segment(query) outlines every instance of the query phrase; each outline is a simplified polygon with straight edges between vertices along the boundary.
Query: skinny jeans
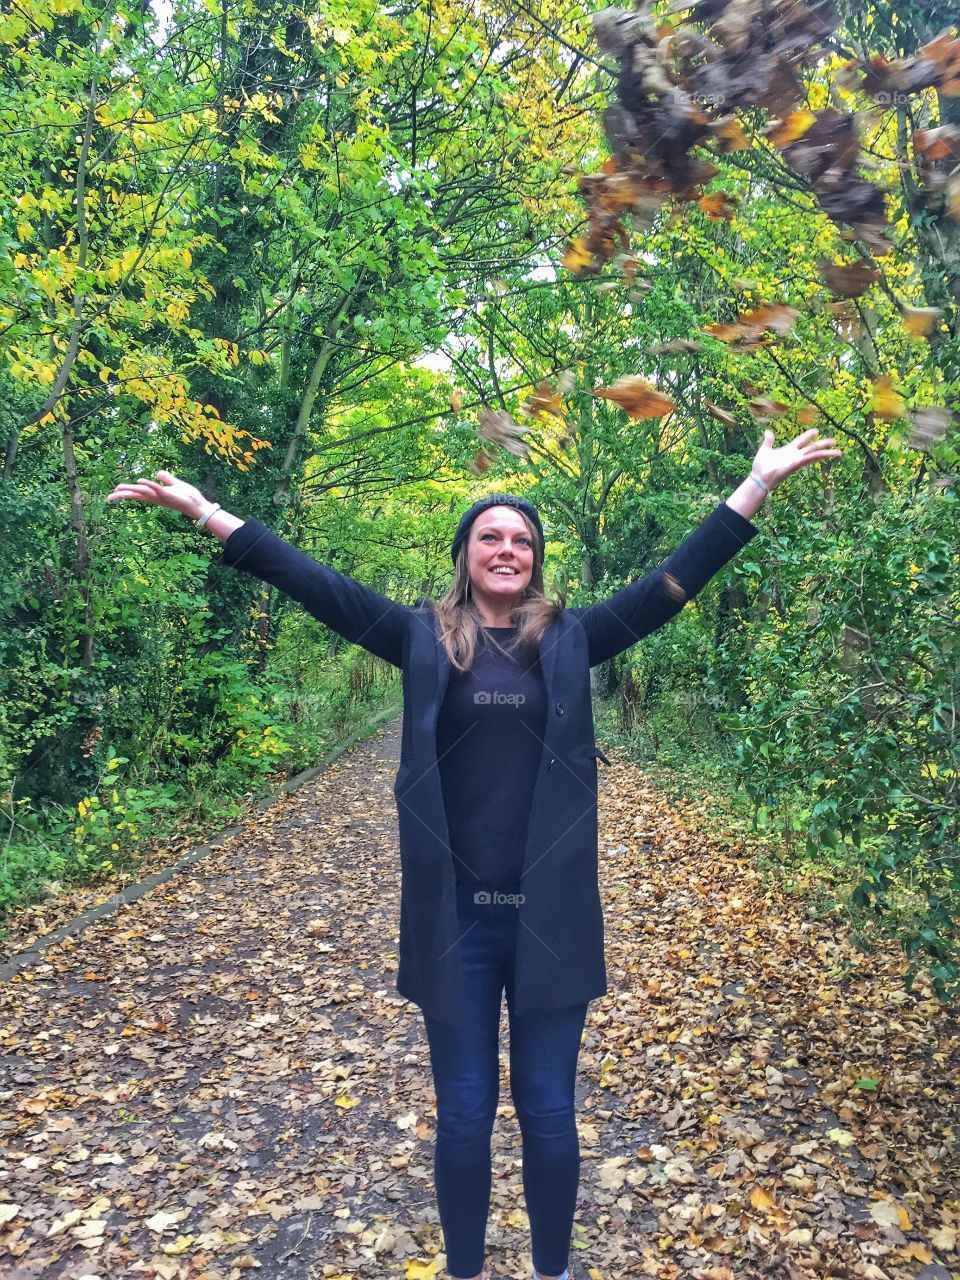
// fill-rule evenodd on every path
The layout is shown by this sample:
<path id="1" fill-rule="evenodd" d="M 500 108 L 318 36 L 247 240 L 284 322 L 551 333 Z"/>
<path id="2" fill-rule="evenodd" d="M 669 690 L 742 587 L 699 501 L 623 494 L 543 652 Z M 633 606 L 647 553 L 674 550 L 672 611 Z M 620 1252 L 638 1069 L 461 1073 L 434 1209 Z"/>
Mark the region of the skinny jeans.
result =
<path id="1" fill-rule="evenodd" d="M 540 1274 L 559 1275 L 567 1268 L 580 1170 L 580 1153 L 575 1118 L 575 1085 L 577 1061 L 588 1004 L 515 1014 L 513 974 L 519 911 L 514 903 L 476 902 L 474 885 L 457 884 L 463 1012 L 462 1026 L 454 1026 L 423 1015 L 436 1096 L 437 1130 L 434 1161 L 435 1183 L 449 1275 L 462 1278 L 479 1276 L 485 1262 L 485 1237 L 492 1182 L 491 1137 L 499 1096 L 499 1030 L 502 994 L 506 990 L 509 1024 L 510 1086 L 522 1138 L 522 1178 L 531 1234 L 533 1265 Z"/>

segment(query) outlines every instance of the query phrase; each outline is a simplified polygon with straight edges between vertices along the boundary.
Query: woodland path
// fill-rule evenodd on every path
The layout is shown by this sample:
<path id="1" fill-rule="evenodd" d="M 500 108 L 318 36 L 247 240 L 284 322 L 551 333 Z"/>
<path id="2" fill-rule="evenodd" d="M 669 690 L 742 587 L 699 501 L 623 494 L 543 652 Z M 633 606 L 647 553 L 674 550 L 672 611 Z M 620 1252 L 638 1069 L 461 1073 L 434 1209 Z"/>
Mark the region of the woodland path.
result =
<path id="1" fill-rule="evenodd" d="M 394 991 L 400 865 L 391 785 L 400 751 L 398 719 L 183 873 L 62 945 L 0 988 L 0 1275 L 9 1279 L 149 1276 L 236 1280 L 250 1271 L 290 1280 L 443 1277 L 442 1238 L 432 1191 L 433 1088 L 419 1010 Z M 807 921 L 792 897 L 763 896 L 750 852 L 705 840 L 693 810 L 679 813 L 618 756 L 600 772 L 600 851 L 610 994 L 590 1006 L 577 1080 L 582 1176 L 573 1254 L 577 1280 L 862 1277 L 866 1280 L 958 1280 L 960 1037 L 956 1023 L 923 988 L 904 993 L 898 956 L 860 955 L 837 923 Z M 530 1277 L 518 1132 L 510 1100 L 505 1003 L 487 1261 L 495 1276 Z"/>

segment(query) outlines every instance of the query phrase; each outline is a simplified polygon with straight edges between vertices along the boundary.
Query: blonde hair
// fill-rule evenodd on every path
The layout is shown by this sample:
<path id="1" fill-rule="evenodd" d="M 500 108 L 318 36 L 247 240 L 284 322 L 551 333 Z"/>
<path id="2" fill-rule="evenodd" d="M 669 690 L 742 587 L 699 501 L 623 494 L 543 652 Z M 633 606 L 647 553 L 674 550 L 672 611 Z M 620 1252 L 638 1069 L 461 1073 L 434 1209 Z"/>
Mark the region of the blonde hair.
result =
<path id="1" fill-rule="evenodd" d="M 472 597 L 468 557 L 468 546 L 472 527 L 460 547 L 455 564 L 453 583 L 441 599 L 430 604 L 439 621 L 441 639 L 450 662 L 458 671 L 467 672 L 472 668 L 478 636 L 482 621 Z M 534 555 L 534 561 L 530 583 L 511 613 L 511 624 L 518 627 L 516 636 L 506 648 L 492 634 L 488 634 L 487 641 L 508 655 L 526 647 L 533 649 L 543 634 L 565 607 L 565 591 L 554 602 L 545 596 L 542 566 L 543 541 L 532 521 L 520 511 L 529 532 Z"/>

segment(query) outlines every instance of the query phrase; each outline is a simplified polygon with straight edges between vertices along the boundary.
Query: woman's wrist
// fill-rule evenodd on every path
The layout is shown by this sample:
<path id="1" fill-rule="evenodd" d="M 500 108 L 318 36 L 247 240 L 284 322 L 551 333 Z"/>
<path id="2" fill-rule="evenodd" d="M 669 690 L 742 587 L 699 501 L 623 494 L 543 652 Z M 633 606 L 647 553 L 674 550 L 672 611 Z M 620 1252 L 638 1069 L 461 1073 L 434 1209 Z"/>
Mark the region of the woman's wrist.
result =
<path id="1" fill-rule="evenodd" d="M 196 525 L 198 521 L 203 520 L 202 530 L 211 533 L 221 541 L 225 541 L 232 533 L 244 523 L 242 519 L 226 511 L 217 504 L 205 500 L 197 507 L 196 511 L 187 513 Z"/>
<path id="2" fill-rule="evenodd" d="M 760 509 L 775 486 L 758 472 L 754 466 L 751 472 L 726 500 L 726 504 L 746 519 L 751 519 Z"/>

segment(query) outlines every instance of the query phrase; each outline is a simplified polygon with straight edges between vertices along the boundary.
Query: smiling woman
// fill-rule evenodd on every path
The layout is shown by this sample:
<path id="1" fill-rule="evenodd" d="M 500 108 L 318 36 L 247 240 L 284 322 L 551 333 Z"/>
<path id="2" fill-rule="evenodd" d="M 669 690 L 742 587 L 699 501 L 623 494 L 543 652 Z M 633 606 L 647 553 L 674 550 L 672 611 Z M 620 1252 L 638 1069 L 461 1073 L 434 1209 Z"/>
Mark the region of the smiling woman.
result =
<path id="1" fill-rule="evenodd" d="M 768 431 L 750 476 L 704 520 L 664 562 L 606 599 L 581 608 L 547 600 L 543 584 L 544 534 L 537 509 L 523 497 L 492 493 L 462 515 L 451 548 L 455 580 L 442 600 L 404 605 L 309 557 L 255 519 L 236 518 L 166 471 L 117 487 L 107 501 L 129 498 L 182 511 L 225 543 L 221 560 L 277 587 L 338 633 L 403 670 L 402 755 L 394 786 L 400 838 L 400 916 L 396 989 L 422 1010 L 437 1100 L 436 1191 L 450 1277 L 481 1280 L 492 1176 L 490 1142 L 499 1096 L 499 1025 L 504 991 L 510 1020 L 510 1085 L 523 1140 L 523 1180 L 536 1280 L 565 1277 L 581 1168 L 574 1106 L 577 1060 L 589 1002 L 607 993 L 597 848 L 597 761 L 589 671 L 669 622 L 758 531 L 749 518 L 787 474 L 819 458 L 837 455 L 813 430 L 777 450 Z"/>

